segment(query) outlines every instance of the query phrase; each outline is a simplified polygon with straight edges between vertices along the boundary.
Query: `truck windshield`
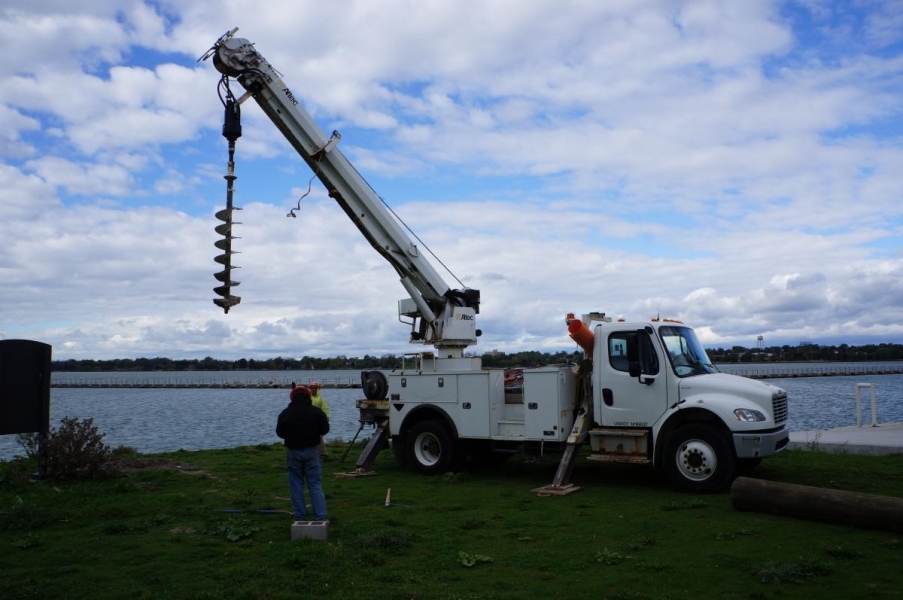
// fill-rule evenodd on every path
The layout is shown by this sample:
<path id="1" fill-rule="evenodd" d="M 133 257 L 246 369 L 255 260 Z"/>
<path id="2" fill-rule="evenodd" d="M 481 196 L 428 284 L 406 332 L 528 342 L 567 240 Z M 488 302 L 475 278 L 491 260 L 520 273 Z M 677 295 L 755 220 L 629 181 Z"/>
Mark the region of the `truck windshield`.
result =
<path id="1" fill-rule="evenodd" d="M 712 364 L 703 347 L 692 329 L 679 326 L 661 326 L 659 330 L 659 334 L 669 355 L 669 359 L 676 376 L 683 377 L 718 372 L 717 368 Z"/>

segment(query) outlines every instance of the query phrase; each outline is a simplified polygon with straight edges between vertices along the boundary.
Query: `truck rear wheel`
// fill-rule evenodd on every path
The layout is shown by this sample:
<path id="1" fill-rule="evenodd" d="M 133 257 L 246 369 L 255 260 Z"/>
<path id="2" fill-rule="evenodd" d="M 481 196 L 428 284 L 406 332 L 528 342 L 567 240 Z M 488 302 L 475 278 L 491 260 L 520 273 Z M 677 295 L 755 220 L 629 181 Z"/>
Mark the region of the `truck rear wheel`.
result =
<path id="1" fill-rule="evenodd" d="M 680 491 L 692 493 L 709 493 L 723 490 L 732 483 L 736 470 L 736 462 L 727 440 L 718 430 L 710 426 L 701 424 L 689 424 L 681 427 L 671 435 L 664 450 L 663 468 L 671 484 Z"/>
<path id="2" fill-rule="evenodd" d="M 408 459 L 417 472 L 426 475 L 432 475 L 444 473 L 452 466 L 452 459 L 454 451 L 453 443 L 446 427 L 440 422 L 433 420 L 428 420 L 416 424 L 407 435 L 408 445 Z"/>

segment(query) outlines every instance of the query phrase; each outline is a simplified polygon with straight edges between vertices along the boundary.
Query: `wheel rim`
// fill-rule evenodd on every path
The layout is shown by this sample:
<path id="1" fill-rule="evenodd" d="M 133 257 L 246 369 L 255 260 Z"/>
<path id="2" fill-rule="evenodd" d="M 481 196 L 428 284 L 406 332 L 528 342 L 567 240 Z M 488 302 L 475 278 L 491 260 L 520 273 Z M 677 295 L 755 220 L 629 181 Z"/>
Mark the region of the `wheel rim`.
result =
<path id="1" fill-rule="evenodd" d="M 441 446 L 436 436 L 428 432 L 423 432 L 415 439 L 414 452 L 416 458 L 419 463 L 425 466 L 432 466 L 438 463 L 441 457 Z"/>
<path id="2" fill-rule="evenodd" d="M 717 466 L 717 456 L 712 446 L 702 440 L 694 439 L 688 441 L 681 445 L 675 458 L 678 468 L 684 477 L 696 481 L 704 481 L 713 475 Z"/>

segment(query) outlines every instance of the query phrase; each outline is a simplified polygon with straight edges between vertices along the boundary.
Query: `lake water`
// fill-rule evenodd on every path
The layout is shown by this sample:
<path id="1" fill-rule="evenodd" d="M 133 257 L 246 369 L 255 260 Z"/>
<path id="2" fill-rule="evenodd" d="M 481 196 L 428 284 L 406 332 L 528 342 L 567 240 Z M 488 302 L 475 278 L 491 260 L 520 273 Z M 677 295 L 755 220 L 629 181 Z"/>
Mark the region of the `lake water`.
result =
<path id="1" fill-rule="evenodd" d="M 288 388 L 184 389 L 51 388 L 51 427 L 56 428 L 63 417 L 82 419 L 90 417 L 105 436 L 103 441 L 112 448 L 121 445 L 133 447 L 144 453 L 221 448 L 280 442 L 275 433 L 276 416 L 288 403 Z M 864 375 L 851 376 L 783 378 L 767 380 L 787 391 L 789 400 L 789 424 L 792 431 L 825 429 L 856 424 L 856 383 L 875 383 L 877 391 L 877 412 L 879 423 L 903 422 L 903 375 Z M 185 381 L 238 381 L 254 383 L 274 382 L 286 386 L 292 381 L 359 381 L 359 371 L 299 371 L 295 372 L 189 373 L 119 373 L 93 374 L 53 373 L 54 381 L 82 377 L 93 379 L 122 379 L 181 383 Z M 331 413 L 329 439 L 350 441 L 360 426 L 355 401 L 364 397 L 360 389 L 324 389 Z M 23 453 L 14 435 L 0 436 L 0 461 Z M 871 423 L 869 390 L 863 390 L 863 424 Z M 718 365 L 725 373 L 749 365 Z M 366 428 L 358 439 L 366 439 L 374 430 Z"/>

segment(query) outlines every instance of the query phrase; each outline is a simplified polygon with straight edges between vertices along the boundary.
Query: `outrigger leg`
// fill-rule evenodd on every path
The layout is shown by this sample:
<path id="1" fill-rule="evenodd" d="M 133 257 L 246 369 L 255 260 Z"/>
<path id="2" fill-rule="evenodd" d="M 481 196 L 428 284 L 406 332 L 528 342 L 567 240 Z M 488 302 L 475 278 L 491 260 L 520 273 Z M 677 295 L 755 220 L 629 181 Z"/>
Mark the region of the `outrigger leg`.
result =
<path id="1" fill-rule="evenodd" d="M 375 471 L 369 470 L 381 449 L 385 447 L 389 434 L 389 420 L 387 419 L 377 424 L 377 428 L 363 451 L 356 462 L 354 471 L 345 473 L 337 473 L 336 475 L 340 477 L 360 477 L 364 476 L 375 475 Z"/>
<path id="2" fill-rule="evenodd" d="M 581 365 L 578 372 L 578 394 L 582 395 L 581 401 L 577 411 L 577 416 L 575 420 L 552 484 L 530 490 L 540 495 L 565 495 L 582 489 L 569 482 L 580 448 L 586 437 L 593 420 L 592 390 L 590 376 L 592 369 L 592 364 L 591 360 L 585 360 Z"/>
<path id="3" fill-rule="evenodd" d="M 386 444 L 390 432 L 389 417 L 389 401 L 385 399 L 386 387 L 384 377 L 380 372 L 363 372 L 362 377 L 362 384 L 369 398 L 356 401 L 356 405 L 360 412 L 360 427 L 342 458 L 344 460 L 361 431 L 367 425 L 374 425 L 376 430 L 360 456 L 356 462 L 354 471 L 343 473 L 335 473 L 339 477 L 358 477 L 377 474 L 369 469 L 379 452 Z M 367 385 L 373 381 L 365 376 L 373 373 L 382 376 L 383 386 L 377 386 L 375 392 Z"/>
<path id="4" fill-rule="evenodd" d="M 361 421 L 358 429 L 351 441 L 346 448 L 340 461 L 340 462 L 344 462 L 348 454 L 353 447 L 354 444 L 361 431 L 362 431 L 366 424 L 364 421 Z"/>

